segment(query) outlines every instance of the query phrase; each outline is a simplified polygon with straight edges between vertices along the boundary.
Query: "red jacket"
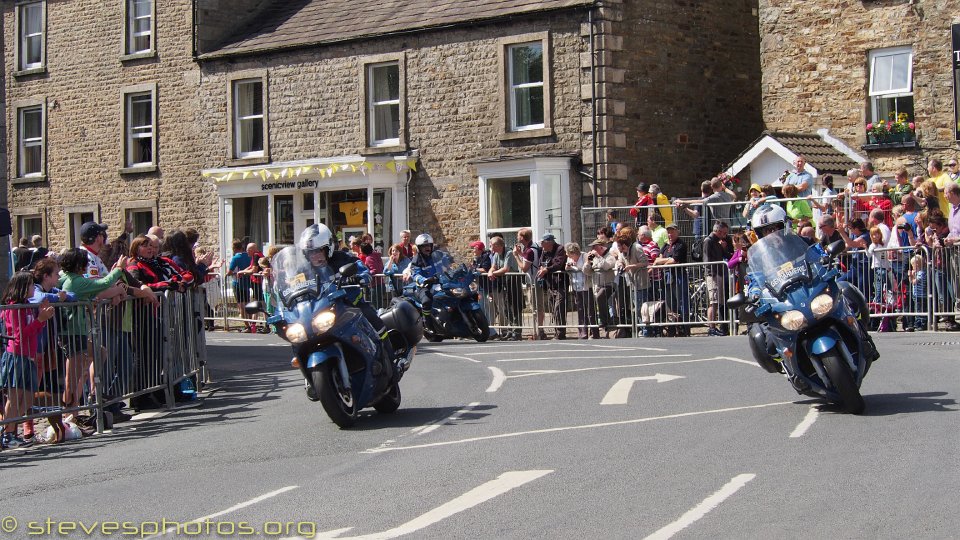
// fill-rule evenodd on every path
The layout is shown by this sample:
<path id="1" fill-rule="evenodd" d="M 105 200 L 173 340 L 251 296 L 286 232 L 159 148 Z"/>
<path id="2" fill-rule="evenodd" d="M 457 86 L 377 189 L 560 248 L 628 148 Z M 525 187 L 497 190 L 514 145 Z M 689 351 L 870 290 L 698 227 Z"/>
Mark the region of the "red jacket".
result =
<path id="1" fill-rule="evenodd" d="M 180 267 L 169 258 L 163 256 L 150 260 L 139 257 L 135 259 L 133 263 L 127 266 L 127 271 L 142 283 L 146 284 L 153 290 L 160 291 L 179 288 L 180 284 L 189 285 L 193 283 L 195 278 L 192 273 Z"/>

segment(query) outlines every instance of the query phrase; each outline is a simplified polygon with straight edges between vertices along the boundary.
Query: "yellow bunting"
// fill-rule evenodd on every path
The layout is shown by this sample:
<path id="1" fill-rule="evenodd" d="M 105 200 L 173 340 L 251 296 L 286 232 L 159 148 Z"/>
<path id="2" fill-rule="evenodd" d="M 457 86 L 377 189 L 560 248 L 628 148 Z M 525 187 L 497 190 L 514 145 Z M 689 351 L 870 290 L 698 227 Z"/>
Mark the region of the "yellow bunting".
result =
<path id="1" fill-rule="evenodd" d="M 312 166 L 306 166 L 302 168 L 303 173 L 307 173 L 311 171 L 312 170 Z"/>
<path id="2" fill-rule="evenodd" d="M 250 176 L 251 172 L 252 171 L 244 171 L 242 177 L 242 179 L 246 179 Z"/>
<path id="3" fill-rule="evenodd" d="M 392 161 L 388 161 L 386 164 L 387 168 L 394 172 L 397 172 L 397 168 L 396 163 Z"/>
<path id="4" fill-rule="evenodd" d="M 416 164 L 416 160 L 411 159 L 406 162 L 407 167 L 411 170 L 415 172 L 417 171 Z"/>
<path id="5" fill-rule="evenodd" d="M 211 173 L 209 172 L 202 172 L 202 177 L 205 178 L 209 178 L 211 175 Z"/>

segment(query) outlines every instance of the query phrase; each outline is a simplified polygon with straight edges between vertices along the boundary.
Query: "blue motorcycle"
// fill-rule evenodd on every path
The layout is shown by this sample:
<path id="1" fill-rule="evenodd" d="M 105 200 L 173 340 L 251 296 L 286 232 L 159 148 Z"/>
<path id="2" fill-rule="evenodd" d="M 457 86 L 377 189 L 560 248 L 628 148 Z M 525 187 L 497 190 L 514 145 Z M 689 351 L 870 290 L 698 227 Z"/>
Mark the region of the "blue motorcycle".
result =
<path id="1" fill-rule="evenodd" d="M 768 234 L 751 247 L 748 253 L 750 286 L 748 295 L 737 294 L 726 303 L 729 308 L 736 309 L 743 305 L 763 322 L 752 325 L 749 332 L 750 346 L 758 363 L 769 372 L 785 373 L 795 390 L 802 395 L 823 398 L 838 405 L 848 413 L 861 414 L 865 405 L 859 389 L 872 363 L 879 355 L 861 319 L 866 303 L 861 292 L 848 283 L 836 280 L 840 274 L 833 261 L 845 249 L 842 241 L 832 244 L 824 251 L 817 246 L 810 246 L 798 236 L 782 232 Z"/>
<path id="2" fill-rule="evenodd" d="M 474 272 L 462 264 L 458 267 L 450 269 L 426 280 L 423 287 L 429 287 L 428 293 L 432 298 L 432 304 L 429 316 L 424 318 L 423 329 L 424 337 L 430 342 L 440 342 L 447 338 L 471 338 L 481 343 L 487 341 L 490 335 L 489 322 L 480 304 L 479 294 Z M 417 287 L 414 283 L 404 287 L 404 298 L 421 310 L 423 306 L 417 296 Z"/>
<path id="3" fill-rule="evenodd" d="M 352 301 L 361 293 L 356 263 L 345 265 L 337 271 L 326 266 L 316 271 L 298 248 L 287 247 L 271 259 L 274 277 L 273 293 L 278 301 L 278 312 L 267 320 L 294 347 L 295 357 L 291 364 L 303 373 L 308 398 L 312 401 L 319 401 L 330 418 L 343 429 L 354 425 L 361 409 L 371 406 L 380 413 L 391 413 L 397 410 L 402 399 L 398 383 L 411 364 L 420 338 L 420 313 L 407 303 L 394 304 L 380 315 L 388 330 L 387 340 L 381 340 L 374 328 Z"/>

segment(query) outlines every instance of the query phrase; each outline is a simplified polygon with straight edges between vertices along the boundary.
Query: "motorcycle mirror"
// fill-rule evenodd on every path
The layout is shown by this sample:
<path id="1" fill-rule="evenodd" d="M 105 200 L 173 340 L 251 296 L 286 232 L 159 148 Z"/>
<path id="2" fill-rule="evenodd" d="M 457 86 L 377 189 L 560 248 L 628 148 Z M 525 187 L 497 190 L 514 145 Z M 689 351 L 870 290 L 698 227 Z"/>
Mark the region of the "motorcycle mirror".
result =
<path id="1" fill-rule="evenodd" d="M 839 240 L 832 243 L 827 246 L 826 251 L 831 257 L 835 257 L 839 255 L 844 252 L 846 248 L 844 240 Z"/>
<path id="2" fill-rule="evenodd" d="M 350 263 L 339 268 L 339 272 L 341 276 L 346 278 L 355 276 L 357 273 L 357 267 L 355 263 Z"/>
<path id="3" fill-rule="evenodd" d="M 252 314 L 262 313 L 264 311 L 263 308 L 264 307 L 262 303 L 258 301 L 253 301 L 248 303 L 244 306 L 247 313 Z"/>
<path id="4" fill-rule="evenodd" d="M 729 309 L 736 309 L 742 306 L 747 303 L 747 299 L 743 293 L 738 293 L 732 297 L 727 300 L 726 304 Z"/>

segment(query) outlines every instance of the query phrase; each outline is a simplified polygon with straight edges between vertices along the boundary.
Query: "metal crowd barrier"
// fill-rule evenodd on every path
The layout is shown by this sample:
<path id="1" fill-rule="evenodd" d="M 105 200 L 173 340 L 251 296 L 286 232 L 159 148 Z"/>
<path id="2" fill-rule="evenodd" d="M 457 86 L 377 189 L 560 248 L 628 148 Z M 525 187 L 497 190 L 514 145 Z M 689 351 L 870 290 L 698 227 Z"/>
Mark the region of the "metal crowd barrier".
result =
<path id="1" fill-rule="evenodd" d="M 54 303 L 55 315 L 48 321 L 41 333 L 38 353 L 32 357 L 32 379 L 37 381 L 37 391 L 0 388 L 6 399 L 17 399 L 16 415 L 0 418 L 0 424 L 31 422 L 39 417 L 59 426 L 64 416 L 86 411 L 95 418 L 97 431 L 102 432 L 105 428 L 103 411 L 122 401 L 157 396 L 161 406 L 174 407 L 176 390 L 188 378 L 193 382 L 193 391 L 199 391 L 198 384 L 207 381 L 205 366 L 206 351 L 203 320 L 204 292 L 189 290 L 183 293 L 169 292 L 158 296 L 159 304 L 154 305 L 140 298 L 128 298 L 117 303 L 101 302 Z M 28 310 L 36 314 L 37 304 L 0 306 L 0 311 Z"/>

